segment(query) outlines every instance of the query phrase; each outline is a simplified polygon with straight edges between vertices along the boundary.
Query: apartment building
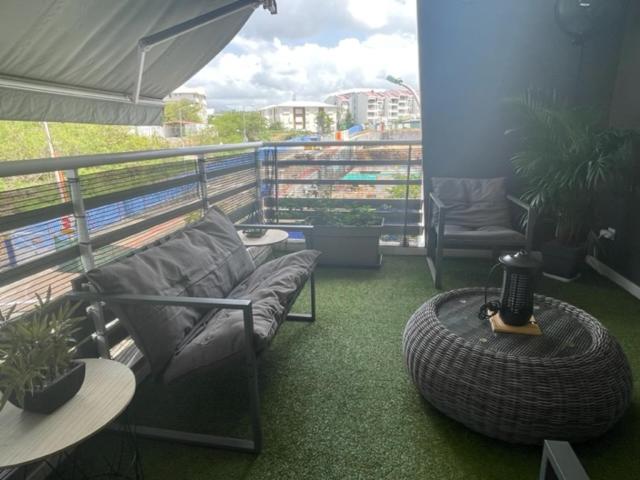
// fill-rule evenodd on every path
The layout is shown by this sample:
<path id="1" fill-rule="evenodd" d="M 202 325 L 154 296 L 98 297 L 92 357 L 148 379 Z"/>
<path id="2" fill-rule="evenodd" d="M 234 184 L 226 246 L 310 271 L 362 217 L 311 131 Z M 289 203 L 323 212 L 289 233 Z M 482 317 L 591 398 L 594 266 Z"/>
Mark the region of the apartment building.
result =
<path id="1" fill-rule="evenodd" d="M 339 121 L 350 111 L 354 122 L 373 126 L 381 124 L 389 125 L 400 121 L 419 118 L 419 108 L 412 94 L 402 89 L 376 89 L 361 88 L 337 92 L 328 96 L 324 102 L 337 106 Z"/>
<path id="2" fill-rule="evenodd" d="M 258 110 L 267 120 L 269 124 L 280 123 L 283 128 L 296 130 L 317 132 L 318 130 L 317 118 L 320 111 L 324 111 L 331 119 L 331 130 L 335 131 L 337 123 L 337 108 L 335 105 L 321 102 L 307 101 L 290 101 L 276 105 L 271 105 Z"/>

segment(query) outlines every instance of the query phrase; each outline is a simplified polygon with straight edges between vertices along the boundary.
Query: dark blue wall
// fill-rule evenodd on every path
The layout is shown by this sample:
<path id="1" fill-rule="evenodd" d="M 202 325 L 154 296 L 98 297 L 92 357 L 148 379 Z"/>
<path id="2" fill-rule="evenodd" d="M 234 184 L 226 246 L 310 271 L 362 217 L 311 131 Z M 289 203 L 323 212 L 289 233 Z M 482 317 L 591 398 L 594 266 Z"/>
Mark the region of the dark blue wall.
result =
<path id="1" fill-rule="evenodd" d="M 627 22 L 613 98 L 610 111 L 610 121 L 613 126 L 640 130 L 640 2 L 634 0 L 627 16 Z M 640 145 L 636 155 L 636 165 L 635 192 L 624 199 L 614 199 L 604 207 L 608 222 L 617 230 L 617 237 L 608 250 L 602 252 L 603 260 L 629 279 L 640 285 Z"/>
<path id="2" fill-rule="evenodd" d="M 528 88 L 553 89 L 566 96 L 574 96 L 580 49 L 556 25 L 554 11 L 555 0 L 418 0 L 421 88 L 423 100 L 423 132 L 425 176 L 457 176 L 486 177 L 511 174 L 509 157 L 513 151 L 503 133 L 509 126 L 502 102 L 505 98 L 521 94 Z M 616 76 L 622 28 L 615 28 L 590 42 L 585 50 L 585 67 L 579 84 L 580 96 L 608 109 Z"/>

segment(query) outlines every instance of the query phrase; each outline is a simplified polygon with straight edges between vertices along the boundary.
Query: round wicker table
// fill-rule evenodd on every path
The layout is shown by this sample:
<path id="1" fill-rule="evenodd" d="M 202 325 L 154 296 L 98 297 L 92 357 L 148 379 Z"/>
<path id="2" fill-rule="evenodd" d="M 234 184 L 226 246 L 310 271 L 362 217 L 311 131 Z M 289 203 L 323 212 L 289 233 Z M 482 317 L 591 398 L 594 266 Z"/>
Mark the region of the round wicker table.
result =
<path id="1" fill-rule="evenodd" d="M 578 308 L 552 298 L 536 296 L 534 315 L 543 333 L 539 336 L 494 333 L 488 321 L 479 319 L 477 314 L 484 301 L 483 288 L 471 288 L 451 291 L 435 296 L 417 310 L 407 324 L 403 338 L 404 353 L 409 372 L 422 395 L 440 411 L 477 432 L 512 443 L 539 444 L 546 438 L 574 442 L 583 441 L 603 434 L 619 420 L 630 403 L 632 380 L 629 364 L 619 344 L 595 318 Z M 488 298 L 496 298 L 500 292 L 490 289 Z"/>

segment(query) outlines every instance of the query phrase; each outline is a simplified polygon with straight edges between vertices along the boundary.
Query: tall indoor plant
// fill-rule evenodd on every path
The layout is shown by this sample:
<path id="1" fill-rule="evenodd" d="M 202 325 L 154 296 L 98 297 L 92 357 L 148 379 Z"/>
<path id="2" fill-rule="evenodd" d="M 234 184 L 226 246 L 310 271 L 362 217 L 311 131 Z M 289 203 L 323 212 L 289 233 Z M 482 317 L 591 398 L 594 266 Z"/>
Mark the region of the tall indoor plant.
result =
<path id="1" fill-rule="evenodd" d="M 518 138 L 519 149 L 512 159 L 516 174 L 524 181 L 523 199 L 537 209 L 540 215 L 553 219 L 556 225 L 554 241 L 542 245 L 545 272 L 566 278 L 574 278 L 584 257 L 587 234 L 595 225 L 596 202 L 601 194 L 606 191 L 620 192 L 629 188 L 632 166 L 633 143 L 636 136 L 634 132 L 608 128 L 593 109 L 571 107 L 558 100 L 557 96 L 529 92 L 523 96 L 508 102 L 517 115 L 517 126 L 506 133 Z"/>
<path id="2" fill-rule="evenodd" d="M 82 317 L 73 316 L 77 306 L 66 301 L 54 306 L 51 300 L 50 288 L 45 298 L 37 297 L 38 302 L 33 310 L 18 318 L 12 319 L 13 308 L 4 314 L 0 313 L 0 411 L 8 401 L 23 409 L 40 413 L 50 413 L 74 396 L 84 381 L 85 364 L 73 359 L 74 335 L 77 331 Z"/>

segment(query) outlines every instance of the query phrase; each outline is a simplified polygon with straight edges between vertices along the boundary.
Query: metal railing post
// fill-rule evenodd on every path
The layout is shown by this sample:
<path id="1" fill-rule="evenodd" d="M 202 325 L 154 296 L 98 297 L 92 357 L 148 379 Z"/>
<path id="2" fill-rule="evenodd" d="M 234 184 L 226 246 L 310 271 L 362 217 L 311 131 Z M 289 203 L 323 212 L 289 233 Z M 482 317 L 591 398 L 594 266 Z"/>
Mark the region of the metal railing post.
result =
<path id="1" fill-rule="evenodd" d="M 197 170 L 199 185 L 199 191 L 202 203 L 203 215 L 209 209 L 208 194 L 207 187 L 206 159 L 204 154 L 200 154 L 197 158 Z"/>
<path id="2" fill-rule="evenodd" d="M 413 146 L 409 145 L 408 150 L 408 156 L 406 174 L 405 196 L 404 209 L 403 237 L 402 244 L 403 247 L 409 247 L 407 236 L 408 224 L 408 210 L 410 190 L 411 170 L 412 147 Z"/>
<path id="3" fill-rule="evenodd" d="M 278 158 L 277 147 L 274 147 L 274 154 L 273 158 L 274 164 L 273 168 L 274 168 L 275 199 L 274 203 L 275 211 L 275 223 L 279 223 L 279 183 L 278 162 Z"/>
<path id="4" fill-rule="evenodd" d="M 257 146 L 254 150 L 254 157 L 256 173 L 256 211 L 257 223 L 264 223 L 263 205 L 262 192 L 262 174 L 261 169 L 262 163 L 260 157 L 260 152 Z"/>
<path id="5" fill-rule="evenodd" d="M 77 232 L 77 236 L 81 261 L 85 272 L 95 268 L 95 261 L 92 249 L 91 241 L 86 214 L 86 211 L 83 198 L 77 169 L 73 169 L 65 171 L 69 189 L 73 211 Z"/>

